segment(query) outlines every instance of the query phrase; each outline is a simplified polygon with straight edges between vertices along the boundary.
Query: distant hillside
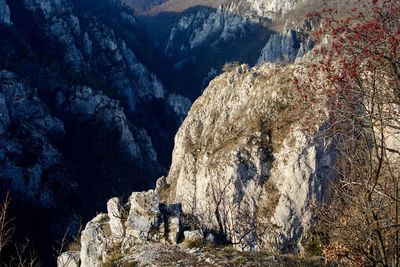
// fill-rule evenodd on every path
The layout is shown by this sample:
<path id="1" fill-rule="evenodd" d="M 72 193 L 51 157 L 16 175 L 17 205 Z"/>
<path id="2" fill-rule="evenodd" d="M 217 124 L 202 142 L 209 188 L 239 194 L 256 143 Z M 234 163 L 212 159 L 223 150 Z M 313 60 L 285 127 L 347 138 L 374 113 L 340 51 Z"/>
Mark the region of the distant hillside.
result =
<path id="1" fill-rule="evenodd" d="M 157 6 L 169 0 L 124 0 L 121 2 L 123 2 L 133 8 L 137 13 L 141 13 L 155 6 Z"/>
<path id="2" fill-rule="evenodd" d="M 181 12 L 192 7 L 199 6 L 203 6 L 215 8 L 227 2 L 227 0 L 187 0 L 189 1 L 181 0 L 166 0 L 168 1 L 163 1 L 164 3 L 160 5 L 153 5 L 153 7 L 144 13 L 151 14 L 157 14 L 163 12 Z M 139 2 L 145 0 L 129 0 L 132 1 Z"/>

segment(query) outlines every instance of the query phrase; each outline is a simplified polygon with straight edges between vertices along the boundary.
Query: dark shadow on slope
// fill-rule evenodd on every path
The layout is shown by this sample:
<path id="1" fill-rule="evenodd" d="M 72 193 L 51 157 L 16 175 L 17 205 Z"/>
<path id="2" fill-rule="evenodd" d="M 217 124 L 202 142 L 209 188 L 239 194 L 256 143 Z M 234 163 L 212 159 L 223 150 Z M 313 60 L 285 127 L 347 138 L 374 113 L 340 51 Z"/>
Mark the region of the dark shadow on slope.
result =
<path id="1" fill-rule="evenodd" d="M 152 16 L 141 16 L 140 20 L 143 24 L 152 47 L 157 57 L 151 57 L 152 50 L 146 49 L 139 50 L 138 54 L 141 60 L 146 63 L 150 70 L 157 74 L 167 86 L 169 89 L 188 96 L 194 101 L 200 95 L 204 86 L 204 81 L 207 77 L 213 68 L 218 74 L 225 63 L 237 61 L 242 63 L 246 63 L 251 66 L 255 65 L 262 49 L 265 45 L 273 32 L 264 25 L 259 23 L 251 22 L 244 24 L 242 31 L 233 33 L 230 39 L 225 40 L 221 39 L 223 28 L 219 29 L 213 29 L 213 33 L 208 35 L 198 46 L 191 48 L 189 43 L 190 39 L 193 35 L 193 31 L 201 29 L 201 17 L 191 24 L 185 29 L 176 34 L 173 42 L 166 51 L 167 44 L 169 40 L 172 28 L 184 17 L 189 18 L 198 15 L 207 19 L 210 15 L 216 12 L 216 9 L 203 6 L 196 6 L 179 13 L 170 12 L 162 13 Z M 238 15 L 232 14 L 227 14 L 232 21 L 239 19 Z M 164 54 L 160 56 L 160 51 Z M 200 31 L 200 34 L 205 32 Z"/>

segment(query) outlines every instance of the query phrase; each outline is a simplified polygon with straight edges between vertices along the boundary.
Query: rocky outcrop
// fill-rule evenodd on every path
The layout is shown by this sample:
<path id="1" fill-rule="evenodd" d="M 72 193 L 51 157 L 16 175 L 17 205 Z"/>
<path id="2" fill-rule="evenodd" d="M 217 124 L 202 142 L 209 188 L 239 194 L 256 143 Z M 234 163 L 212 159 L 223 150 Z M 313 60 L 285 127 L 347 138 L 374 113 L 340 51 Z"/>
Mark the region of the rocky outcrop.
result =
<path id="1" fill-rule="evenodd" d="M 76 253 L 71 251 L 63 254 L 58 258 L 58 266 L 65 266 L 61 264 L 67 262 L 72 266 L 80 262 L 80 266 L 104 266 L 105 263 L 109 262 L 113 263 L 122 259 L 133 255 L 136 248 L 149 242 L 156 242 L 168 244 L 177 244 L 183 237 L 183 214 L 180 204 L 165 205 L 160 203 L 159 199 L 153 190 L 146 192 L 136 192 L 131 195 L 128 205 L 122 207 L 118 198 L 110 199 L 107 204 L 108 214 L 99 214 L 87 224 L 81 235 L 81 247 L 79 260 L 75 257 Z"/>
<path id="2" fill-rule="evenodd" d="M 0 23 L 3 24 L 8 25 L 12 24 L 12 22 L 10 16 L 10 10 L 8 6 L 6 1 L 5 0 L 1 0 L 0 3 Z"/>
<path id="3" fill-rule="evenodd" d="M 130 244 L 141 243 L 150 240 L 158 241 L 162 237 L 162 233 L 155 231 L 160 227 L 161 223 L 161 216 L 160 205 L 158 197 L 157 197 L 152 190 L 148 192 L 138 193 L 133 193 L 129 200 L 130 205 L 130 209 L 126 224 L 127 227 L 126 232 L 126 236 L 124 242 L 128 248 Z"/>
<path id="4" fill-rule="evenodd" d="M 159 181 L 157 190 L 166 202 L 181 202 L 185 213 L 193 214 L 202 220 L 207 227 L 218 231 L 232 241 L 241 243 L 241 249 L 261 249 L 268 246 L 283 251 L 299 251 L 302 236 L 312 223 L 311 203 L 321 200 L 324 196 L 327 183 L 332 174 L 328 170 L 334 160 L 333 155 L 329 153 L 329 144 L 315 144 L 312 138 L 301 131 L 301 121 L 285 121 L 289 105 L 293 100 L 291 78 L 296 71 L 296 66 L 281 68 L 271 65 L 264 65 L 260 68 L 250 69 L 246 66 L 242 65 L 212 81 L 202 97 L 196 101 L 176 136 L 171 169 L 168 177 Z"/>
<path id="5" fill-rule="evenodd" d="M 89 266 L 98 266 L 105 262 L 141 262 L 145 258 L 142 250 L 159 251 L 158 243 L 178 244 L 183 241 L 187 244 L 196 244 L 206 242 L 232 242 L 238 250 L 263 251 L 300 252 L 303 236 L 312 225 L 314 216 L 311 206 L 326 199 L 328 183 L 336 175 L 332 169 L 335 159 L 335 151 L 330 140 L 319 141 L 304 131 L 304 119 L 289 112 L 291 104 L 299 100 L 293 92 L 292 77 L 298 73 L 300 67 L 296 65 L 280 66 L 266 64 L 255 68 L 242 65 L 235 67 L 213 80 L 202 96 L 194 104 L 176 136 L 172 164 L 168 177 L 161 177 L 157 182 L 156 189 L 132 194 L 129 200 L 129 213 L 120 206 L 118 199 L 111 199 L 108 203 L 108 215 L 99 215 L 87 225 L 82 235 L 81 262 L 97 259 Z M 163 253 L 168 254 L 178 249 L 166 246 Z M 115 248 L 118 252 L 118 259 L 113 257 Z"/>
<path id="6" fill-rule="evenodd" d="M 251 9 L 255 11 L 259 16 L 263 17 L 278 18 L 282 16 L 295 9 L 299 3 L 304 2 L 304 0 L 271 0 L 267 1 L 263 0 L 259 0 L 251 1 L 247 0 L 246 2 L 251 6 Z"/>
<path id="7" fill-rule="evenodd" d="M 107 209 L 111 234 L 112 238 L 116 241 L 120 241 L 125 235 L 125 230 L 122 221 L 123 216 L 125 216 L 124 211 L 124 209 L 121 204 L 119 198 L 111 198 L 107 203 Z"/>
<path id="8" fill-rule="evenodd" d="M 77 267 L 81 266 L 80 263 L 80 256 L 79 252 L 71 252 L 69 251 L 62 254 L 62 255 L 58 257 L 57 262 L 57 266 L 64 267 Z"/>
<path id="9" fill-rule="evenodd" d="M 108 222 L 109 218 L 106 214 L 99 214 L 92 220 L 88 223 L 84 229 L 81 234 L 81 245 L 82 247 L 80 252 L 81 266 L 86 266 L 101 267 L 103 262 L 107 259 L 107 251 L 108 247 L 112 245 L 112 242 L 107 239 L 111 237 L 110 226 Z"/>

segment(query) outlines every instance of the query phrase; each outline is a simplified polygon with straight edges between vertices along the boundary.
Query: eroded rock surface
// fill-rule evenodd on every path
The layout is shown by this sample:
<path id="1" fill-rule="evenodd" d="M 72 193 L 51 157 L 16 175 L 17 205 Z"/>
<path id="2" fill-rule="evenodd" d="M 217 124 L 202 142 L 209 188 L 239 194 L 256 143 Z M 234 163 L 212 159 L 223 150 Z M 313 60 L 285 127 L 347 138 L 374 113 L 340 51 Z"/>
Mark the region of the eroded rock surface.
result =
<path id="1" fill-rule="evenodd" d="M 293 85 L 291 79 L 296 70 L 296 66 L 288 66 L 284 68 L 266 64 L 259 68 L 250 69 L 244 65 L 238 67 L 212 81 L 202 97 L 196 101 L 176 136 L 173 163 L 168 177 L 158 183 L 158 190 L 166 201 L 182 203 L 184 212 L 200 217 L 206 225 L 226 235 L 233 241 L 241 240 L 244 249 L 260 249 L 268 246 L 274 241 L 273 247 L 283 251 L 298 251 L 301 247 L 300 243 L 302 235 L 310 226 L 312 219 L 310 208 L 311 203 L 322 199 L 331 173 L 322 171 L 321 166 L 329 167 L 333 160 L 329 153 L 329 144 L 314 144 L 313 138 L 302 133 L 301 122 L 284 117 L 293 98 L 291 92 Z M 325 149 L 323 153 L 318 153 L 322 145 Z M 267 229 L 268 234 L 260 234 Z"/>
<path id="2" fill-rule="evenodd" d="M 183 212 L 180 204 L 175 204 L 167 205 L 161 204 L 159 198 L 153 190 L 146 192 L 136 192 L 132 194 L 127 205 L 123 206 L 118 198 L 112 198 L 107 203 L 108 214 L 99 214 L 87 224 L 81 235 L 80 246 L 81 244 L 80 256 L 77 260 L 73 251 L 62 254 L 58 259 L 58 266 L 65 266 L 61 264 L 71 258 L 69 264 L 77 264 L 81 262 L 81 266 L 103 266 L 107 263 L 113 263 L 119 260 L 131 260 L 136 248 L 151 243 L 168 244 L 175 245 L 179 243 L 183 236 Z"/>

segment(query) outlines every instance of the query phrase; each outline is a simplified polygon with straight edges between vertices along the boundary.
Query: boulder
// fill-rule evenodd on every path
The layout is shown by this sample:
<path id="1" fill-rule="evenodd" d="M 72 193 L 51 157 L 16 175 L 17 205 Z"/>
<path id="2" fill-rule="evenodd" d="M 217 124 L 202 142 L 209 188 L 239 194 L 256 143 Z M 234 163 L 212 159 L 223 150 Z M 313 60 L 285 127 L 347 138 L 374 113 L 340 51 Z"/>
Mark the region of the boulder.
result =
<path id="1" fill-rule="evenodd" d="M 131 196 L 129 200 L 130 206 L 130 211 L 127 220 L 125 224 L 126 229 L 126 233 L 124 241 L 124 247 L 133 244 L 142 243 L 150 240 L 154 240 L 156 241 L 160 239 L 160 236 L 157 230 L 158 230 L 162 222 L 161 213 L 159 207 L 160 204 L 159 199 L 152 189 L 151 191 L 145 192 L 134 192 Z"/>

